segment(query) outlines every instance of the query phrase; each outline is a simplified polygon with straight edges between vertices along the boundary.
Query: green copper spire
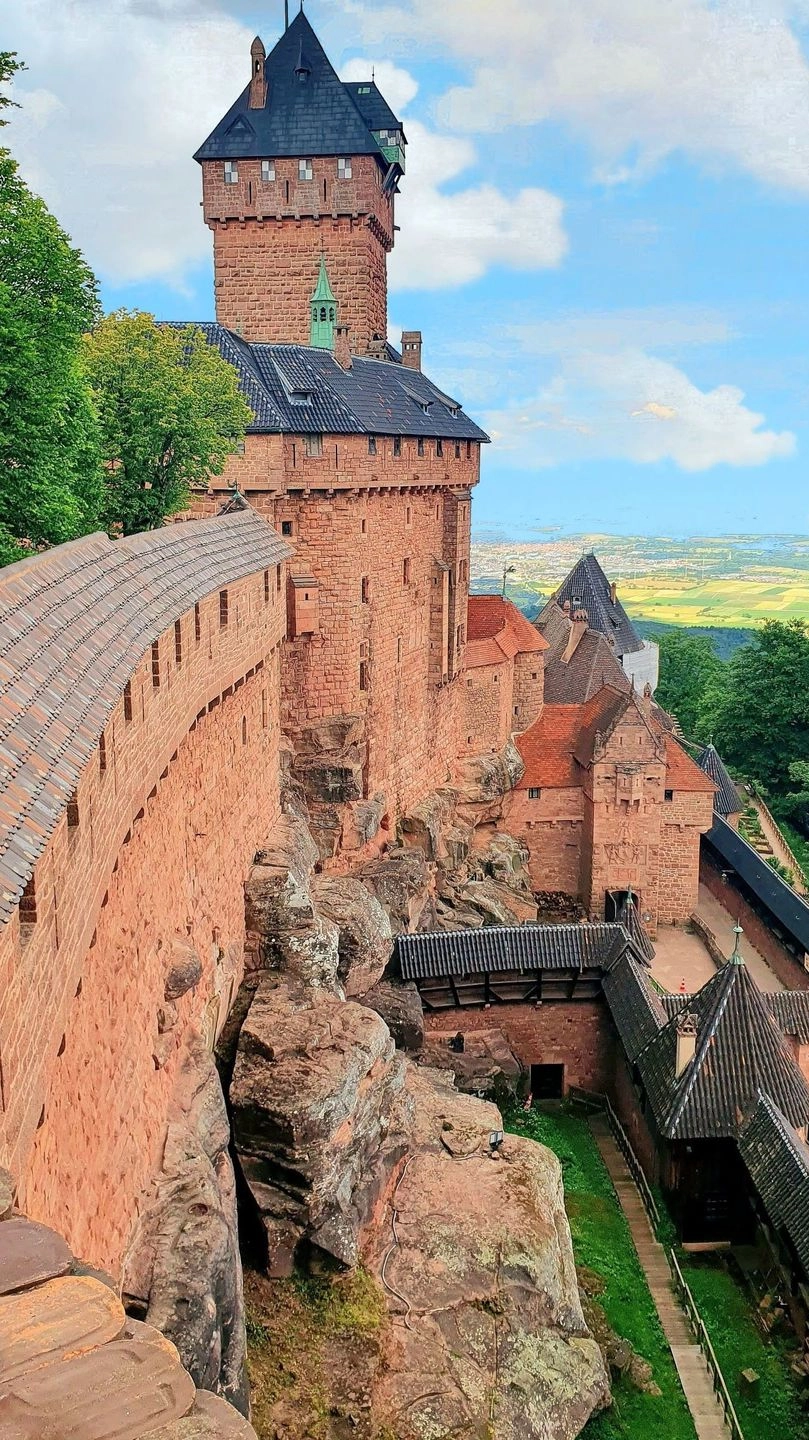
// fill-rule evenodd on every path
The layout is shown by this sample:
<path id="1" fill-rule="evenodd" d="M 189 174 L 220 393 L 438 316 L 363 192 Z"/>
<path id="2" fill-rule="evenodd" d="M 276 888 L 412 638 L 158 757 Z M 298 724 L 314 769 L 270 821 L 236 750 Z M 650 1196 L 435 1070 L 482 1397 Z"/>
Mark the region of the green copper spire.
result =
<path id="1" fill-rule="evenodd" d="M 333 350 L 338 306 L 328 278 L 324 256 L 321 256 L 320 269 L 317 284 L 311 300 L 310 346 Z"/>
<path id="2" fill-rule="evenodd" d="M 729 962 L 740 965 L 744 964 L 744 959 L 740 951 L 740 939 L 744 929 L 738 923 L 734 926 L 733 931 L 735 938 L 734 948 L 732 954 L 729 958 Z"/>

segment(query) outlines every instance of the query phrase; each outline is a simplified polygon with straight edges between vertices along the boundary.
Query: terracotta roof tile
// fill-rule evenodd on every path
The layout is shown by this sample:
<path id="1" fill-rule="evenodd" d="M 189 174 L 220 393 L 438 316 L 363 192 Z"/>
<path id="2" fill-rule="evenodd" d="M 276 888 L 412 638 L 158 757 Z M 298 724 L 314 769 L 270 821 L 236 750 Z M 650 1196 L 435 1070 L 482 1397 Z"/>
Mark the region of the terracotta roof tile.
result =
<path id="1" fill-rule="evenodd" d="M 666 780 L 667 788 L 677 791 L 714 793 L 716 787 L 713 779 L 701 769 L 669 733 L 666 738 L 667 767 Z"/>
<path id="2" fill-rule="evenodd" d="M 581 770 L 574 758 L 573 752 L 581 723 L 582 707 L 574 705 L 546 705 L 539 719 L 526 731 L 516 738 L 516 744 L 526 769 L 517 789 L 579 787 L 582 782 Z"/>
<path id="3" fill-rule="evenodd" d="M 499 663 L 504 659 L 513 659 L 517 654 L 538 653 L 547 649 L 547 643 L 535 628 L 510 601 L 499 595 L 470 596 L 468 602 L 466 663 L 468 668 Z M 494 647 L 500 650 L 499 656 Z"/>

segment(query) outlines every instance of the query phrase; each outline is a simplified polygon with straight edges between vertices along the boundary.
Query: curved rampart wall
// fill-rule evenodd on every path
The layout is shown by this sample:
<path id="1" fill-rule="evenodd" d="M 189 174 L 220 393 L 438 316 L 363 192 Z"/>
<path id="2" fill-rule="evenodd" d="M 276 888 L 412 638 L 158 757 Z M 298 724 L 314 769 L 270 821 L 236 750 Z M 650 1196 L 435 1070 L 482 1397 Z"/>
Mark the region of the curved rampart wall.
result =
<path id="1" fill-rule="evenodd" d="M 160 1162 L 167 1109 L 188 1031 L 198 1028 L 212 1039 L 242 973 L 244 929 L 243 883 L 257 846 L 270 834 L 278 815 L 279 659 L 285 621 L 283 562 L 289 550 L 257 515 L 243 512 L 113 544 L 97 536 L 0 575 L 0 658 L 5 683 L 0 701 L 0 872 L 4 925 L 0 933 L 0 1159 L 18 1180 L 18 1201 L 30 1215 L 62 1230 L 80 1256 L 117 1273 L 144 1187 Z M 196 980 L 180 997 L 166 1000 L 166 979 L 171 970 L 179 987 Z"/>

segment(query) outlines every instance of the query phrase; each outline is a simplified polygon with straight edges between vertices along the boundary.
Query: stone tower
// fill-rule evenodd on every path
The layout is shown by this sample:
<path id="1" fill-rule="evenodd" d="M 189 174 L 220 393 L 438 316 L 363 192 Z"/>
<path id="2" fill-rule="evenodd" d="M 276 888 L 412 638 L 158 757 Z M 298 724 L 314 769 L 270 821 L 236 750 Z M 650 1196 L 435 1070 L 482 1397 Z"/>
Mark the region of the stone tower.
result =
<path id="1" fill-rule="evenodd" d="M 394 199 L 404 168 L 405 137 L 401 126 L 374 83 L 341 83 L 304 13 L 298 14 L 268 56 L 258 37 L 251 47 L 251 82 L 195 155 L 203 172 L 203 214 L 214 238 L 216 316 L 219 323 L 255 342 L 325 345 L 323 337 L 313 341 L 311 309 L 322 265 L 353 353 L 363 356 L 387 336 L 387 256 L 394 243 Z"/>

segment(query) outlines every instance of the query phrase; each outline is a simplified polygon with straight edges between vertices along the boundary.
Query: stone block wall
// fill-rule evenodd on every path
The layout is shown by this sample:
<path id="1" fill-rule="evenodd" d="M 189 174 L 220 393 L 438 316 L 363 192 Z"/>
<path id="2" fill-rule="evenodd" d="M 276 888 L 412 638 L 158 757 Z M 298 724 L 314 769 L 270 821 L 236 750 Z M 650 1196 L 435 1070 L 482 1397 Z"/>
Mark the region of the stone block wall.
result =
<path id="1" fill-rule="evenodd" d="M 512 731 L 513 692 L 514 664 L 504 656 L 500 665 L 476 665 L 466 671 L 463 683 L 463 715 L 458 745 L 459 754 L 499 753 L 504 747 Z"/>
<path id="2" fill-rule="evenodd" d="M 632 1082 L 628 1063 L 623 1054 L 618 1036 L 614 1033 L 615 1061 L 611 1100 L 650 1185 L 659 1184 L 661 1172 L 660 1156 L 648 1122 L 643 1114 L 637 1094 Z"/>
<path id="3" fill-rule="evenodd" d="M 557 891 L 578 897 L 582 890 L 581 861 L 583 809 L 583 791 L 577 788 L 542 789 L 539 797 L 531 798 L 527 788 L 519 788 L 506 801 L 506 829 L 523 842 L 529 851 L 529 873 L 534 891 Z"/>
<path id="4" fill-rule="evenodd" d="M 564 1084 L 566 1090 L 572 1085 L 605 1094 L 611 1087 L 614 1064 L 614 1038 L 609 1018 L 602 1000 L 548 1001 L 537 1007 L 525 1004 L 500 1004 L 478 1009 L 456 1009 L 425 1014 L 425 1033 L 431 1037 L 497 1029 L 503 1033 L 511 1050 L 526 1069 L 533 1064 L 560 1064 L 565 1066 Z"/>
<path id="5" fill-rule="evenodd" d="M 738 919 L 749 941 L 760 953 L 786 989 L 809 989 L 809 973 L 796 957 L 779 939 L 747 902 L 739 890 L 723 879 L 721 873 L 704 853 L 700 861 L 699 878 L 732 916 Z"/>
<path id="6" fill-rule="evenodd" d="M 544 666 L 542 653 L 519 654 L 515 657 L 512 705 L 512 728 L 515 732 L 520 733 L 530 728 L 541 715 L 544 701 Z"/>
<path id="7" fill-rule="evenodd" d="M 268 836 L 278 816 L 279 678 L 284 615 L 273 573 L 267 571 L 229 585 L 225 613 L 218 591 L 181 616 L 139 663 L 83 773 L 73 797 L 35 871 L 36 922 L 21 929 L 18 910 L 0 938 L 0 1051 L 2 1058 L 0 1158 L 18 1177 L 20 1202 L 32 1216 L 64 1230 L 78 1254 L 116 1273 L 137 1211 L 139 1193 L 159 1160 L 169 1099 L 189 1026 L 213 1036 L 241 974 L 244 932 L 243 882 L 258 844 Z M 164 992 L 168 970 L 193 951 L 201 962 L 201 976 L 187 992 L 167 1005 Z"/>

